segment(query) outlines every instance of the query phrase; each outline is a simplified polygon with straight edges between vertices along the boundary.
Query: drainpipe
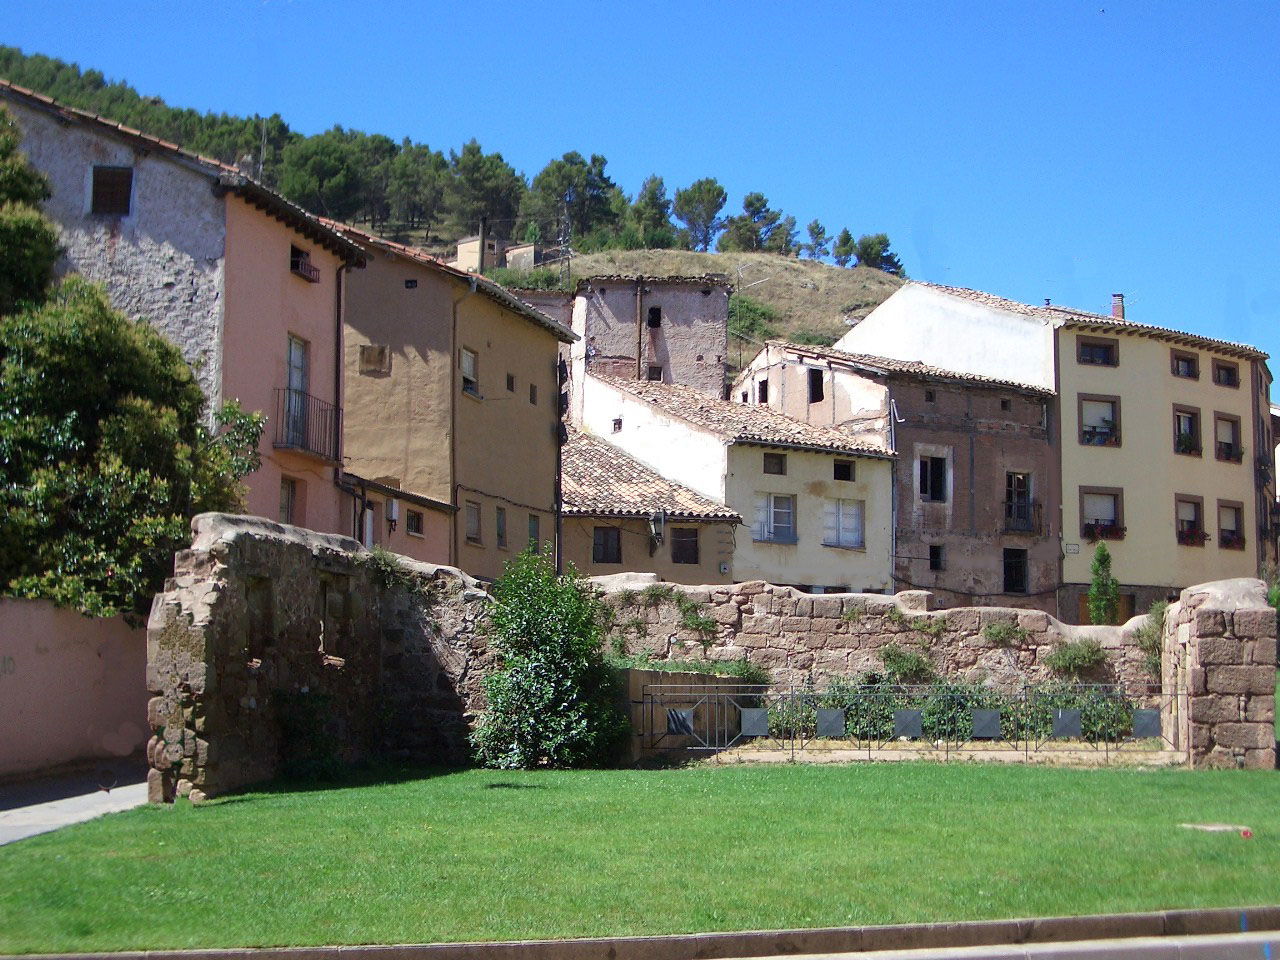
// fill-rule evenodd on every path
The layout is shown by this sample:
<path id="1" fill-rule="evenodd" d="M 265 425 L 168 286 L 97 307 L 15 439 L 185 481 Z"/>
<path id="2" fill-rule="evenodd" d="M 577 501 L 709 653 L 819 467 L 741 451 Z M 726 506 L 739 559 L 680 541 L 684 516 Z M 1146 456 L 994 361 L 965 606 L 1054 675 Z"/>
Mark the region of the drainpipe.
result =
<path id="1" fill-rule="evenodd" d="M 644 351 L 643 347 L 644 335 L 644 329 L 642 311 L 642 299 L 643 283 L 642 279 L 637 279 L 635 295 L 635 310 L 637 330 L 636 380 L 645 380 L 645 372 L 643 368 L 644 360 Z"/>
<path id="2" fill-rule="evenodd" d="M 467 290 L 451 302 L 450 375 L 450 445 L 449 450 L 451 499 L 455 510 L 449 547 L 450 551 L 449 562 L 451 566 L 458 566 L 459 549 L 458 528 L 458 516 L 460 512 L 465 523 L 465 511 L 459 511 L 459 484 L 457 478 L 457 439 L 458 349 L 458 306 L 477 290 L 477 282 L 474 277 L 470 280 Z"/>

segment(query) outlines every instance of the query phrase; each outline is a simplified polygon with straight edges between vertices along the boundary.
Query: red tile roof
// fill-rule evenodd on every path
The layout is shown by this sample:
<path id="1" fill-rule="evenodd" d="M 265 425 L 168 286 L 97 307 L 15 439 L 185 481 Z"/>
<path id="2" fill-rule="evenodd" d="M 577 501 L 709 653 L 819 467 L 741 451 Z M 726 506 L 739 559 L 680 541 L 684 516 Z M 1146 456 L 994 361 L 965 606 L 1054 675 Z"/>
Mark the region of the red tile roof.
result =
<path id="1" fill-rule="evenodd" d="M 835 428 L 809 424 L 783 414 L 766 406 L 740 404 L 712 397 L 684 385 L 632 380 L 592 373 L 598 380 L 648 402 L 673 417 L 703 428 L 732 443 L 800 449 L 884 458 L 895 456 L 884 445 L 853 437 Z"/>
<path id="2" fill-rule="evenodd" d="M 661 510 L 671 519 L 743 521 L 739 513 L 680 484 L 665 478 L 604 439 L 570 428 L 568 443 L 564 446 L 562 475 L 564 512 L 569 515 L 629 517 L 648 517 Z"/>

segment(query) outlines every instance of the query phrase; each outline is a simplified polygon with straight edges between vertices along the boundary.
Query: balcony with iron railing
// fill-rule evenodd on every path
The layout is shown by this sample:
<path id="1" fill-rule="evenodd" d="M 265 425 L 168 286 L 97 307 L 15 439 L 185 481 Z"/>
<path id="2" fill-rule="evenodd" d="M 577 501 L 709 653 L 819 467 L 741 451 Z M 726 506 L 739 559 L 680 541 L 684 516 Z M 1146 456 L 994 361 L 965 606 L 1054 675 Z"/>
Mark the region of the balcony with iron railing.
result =
<path id="1" fill-rule="evenodd" d="M 1113 425 L 1085 425 L 1081 432 L 1081 441 L 1084 445 L 1105 446 L 1120 446 L 1119 430 Z"/>
<path id="2" fill-rule="evenodd" d="M 273 446 L 278 449 L 288 449 L 310 454 L 330 462 L 337 462 L 341 424 L 341 408 L 333 404 L 299 390 L 283 388 L 275 390 L 275 426 Z"/>
<path id="3" fill-rule="evenodd" d="M 1016 532 L 1038 534 L 1041 529 L 1041 504 L 1037 501 L 1026 499 L 1005 500 L 1004 506 L 1005 528 L 1006 532 Z"/>

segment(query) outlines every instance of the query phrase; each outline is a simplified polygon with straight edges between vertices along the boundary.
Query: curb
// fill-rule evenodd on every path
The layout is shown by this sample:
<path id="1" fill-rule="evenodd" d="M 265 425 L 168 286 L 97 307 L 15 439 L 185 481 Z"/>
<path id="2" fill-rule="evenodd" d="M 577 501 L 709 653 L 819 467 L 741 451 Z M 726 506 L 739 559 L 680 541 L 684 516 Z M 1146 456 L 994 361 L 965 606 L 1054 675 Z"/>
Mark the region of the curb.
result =
<path id="1" fill-rule="evenodd" d="M 1280 930 L 1280 905 L 1236 908 L 1174 910 L 1142 913 L 942 923 L 557 940 L 426 944 L 161 950 L 76 954 L 24 954 L 24 960 L 47 960 L 54 957 L 76 956 L 80 960 L 714 960 L 801 954 L 852 953 L 879 950 L 992 946 L 1171 936 L 1185 936 Z"/>

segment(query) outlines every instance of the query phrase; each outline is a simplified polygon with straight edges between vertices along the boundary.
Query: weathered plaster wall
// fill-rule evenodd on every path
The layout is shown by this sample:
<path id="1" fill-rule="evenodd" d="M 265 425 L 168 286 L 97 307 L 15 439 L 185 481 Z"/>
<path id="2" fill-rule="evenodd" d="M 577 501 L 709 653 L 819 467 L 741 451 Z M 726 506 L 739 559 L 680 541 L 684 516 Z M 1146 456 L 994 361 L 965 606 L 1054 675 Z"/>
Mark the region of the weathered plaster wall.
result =
<path id="1" fill-rule="evenodd" d="M 636 571 L 654 574 L 662 580 L 685 583 L 710 584 L 731 582 L 733 578 L 733 558 L 735 538 L 749 535 L 747 528 L 728 522 L 703 522 L 668 520 L 663 541 L 650 556 L 650 525 L 648 519 L 565 515 L 563 522 L 563 552 L 566 563 L 573 563 L 577 570 L 587 576 L 608 575 L 624 571 Z M 597 525 L 620 528 L 621 564 L 605 564 L 593 562 L 594 529 Z M 677 528 L 694 528 L 698 530 L 699 564 L 677 564 L 672 561 L 672 530 Z M 721 574 L 722 563 L 728 570 Z"/>
<path id="2" fill-rule="evenodd" d="M 146 635 L 142 629 L 130 627 L 120 618 L 87 618 L 72 610 L 58 608 L 45 601 L 0 599 L 0 750 L 0 777 L 38 772 L 76 761 L 127 756 L 141 750 L 146 741 Z"/>
<path id="3" fill-rule="evenodd" d="M 42 208 L 58 225 L 64 253 L 59 270 L 79 273 L 105 286 L 115 307 L 130 317 L 145 319 L 183 352 L 206 396 L 216 403 L 221 395 L 221 357 L 222 294 L 226 227 L 223 201 L 213 195 L 209 176 L 162 157 L 139 152 L 122 141 L 74 122 L 69 124 L 0 93 L 0 98 L 22 128 L 21 148 L 32 164 L 49 178 L 52 195 Z M 133 167 L 131 214 L 122 218 L 90 214 L 92 168 L 96 165 Z"/>

